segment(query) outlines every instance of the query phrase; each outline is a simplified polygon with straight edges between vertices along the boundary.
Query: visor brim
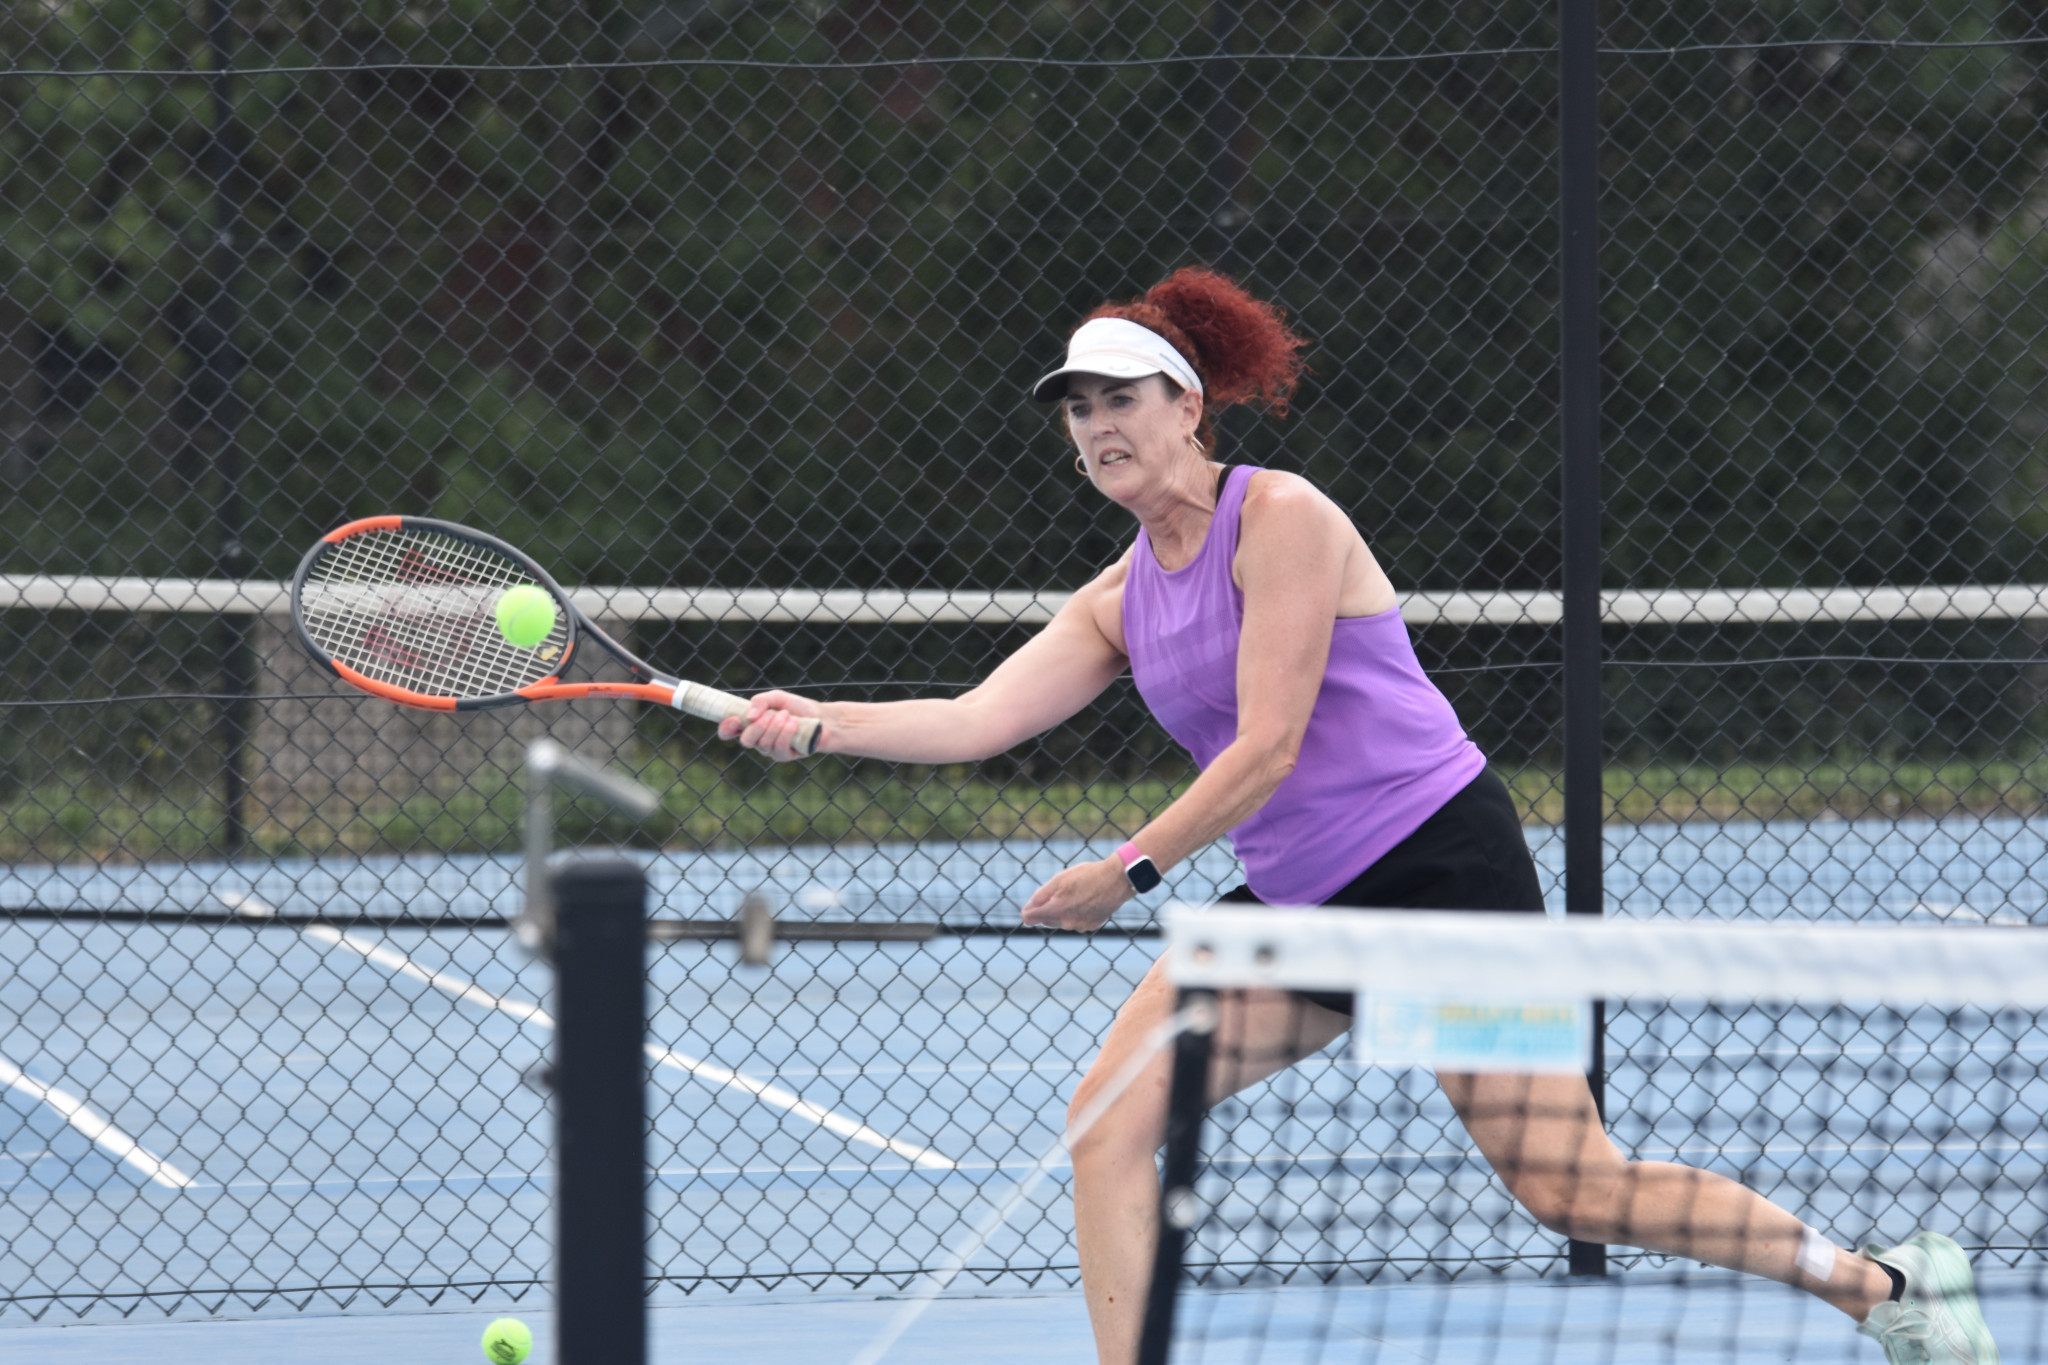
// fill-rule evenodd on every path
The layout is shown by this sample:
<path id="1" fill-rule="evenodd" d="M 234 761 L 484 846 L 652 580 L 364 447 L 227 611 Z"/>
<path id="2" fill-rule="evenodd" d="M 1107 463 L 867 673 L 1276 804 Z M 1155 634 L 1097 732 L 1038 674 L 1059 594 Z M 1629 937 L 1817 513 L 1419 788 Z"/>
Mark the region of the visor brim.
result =
<path id="1" fill-rule="evenodd" d="M 1088 374 L 1119 380 L 1133 380 L 1165 372 L 1160 366 L 1130 357 L 1105 355 L 1083 357 L 1044 376 L 1032 388 L 1031 395 L 1034 400 L 1042 402 L 1057 401 L 1065 396 L 1070 376 Z"/>

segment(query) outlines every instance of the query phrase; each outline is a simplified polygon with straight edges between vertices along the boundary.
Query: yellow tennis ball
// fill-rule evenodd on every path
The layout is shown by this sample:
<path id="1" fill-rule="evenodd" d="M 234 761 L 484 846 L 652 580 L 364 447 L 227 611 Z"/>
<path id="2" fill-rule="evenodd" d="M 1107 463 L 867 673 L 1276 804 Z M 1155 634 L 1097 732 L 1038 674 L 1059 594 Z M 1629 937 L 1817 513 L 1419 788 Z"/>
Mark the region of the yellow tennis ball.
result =
<path id="1" fill-rule="evenodd" d="M 501 1318 L 491 1322 L 485 1330 L 482 1340 L 483 1351 L 487 1359 L 497 1365 L 520 1365 L 529 1355 L 532 1345 L 532 1337 L 528 1328 L 520 1321 L 510 1318 Z"/>
<path id="2" fill-rule="evenodd" d="M 512 645 L 522 648 L 534 648 L 547 638 L 557 625 L 558 613 L 552 596 L 543 589 L 533 585 L 520 585 L 509 588 L 500 595 L 495 608 L 496 622 L 503 637 Z"/>

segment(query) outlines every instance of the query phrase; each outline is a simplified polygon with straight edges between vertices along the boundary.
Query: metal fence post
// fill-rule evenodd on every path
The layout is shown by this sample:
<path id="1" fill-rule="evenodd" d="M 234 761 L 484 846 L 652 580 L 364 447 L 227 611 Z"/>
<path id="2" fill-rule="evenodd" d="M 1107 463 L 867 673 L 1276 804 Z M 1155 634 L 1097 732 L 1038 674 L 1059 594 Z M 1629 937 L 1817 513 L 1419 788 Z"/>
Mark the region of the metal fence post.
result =
<path id="1" fill-rule="evenodd" d="M 1234 277 L 1240 269 L 1236 240 L 1244 216 L 1236 200 L 1245 170 L 1236 143 L 1244 117 L 1236 99 L 1239 71 L 1235 50 L 1240 19 L 1238 0 L 1213 0 L 1207 24 L 1212 50 L 1203 65 L 1203 81 L 1209 91 L 1204 123 L 1207 141 L 1210 214 L 1204 246 L 1213 269 Z M 1232 406 L 1218 409 L 1212 418 L 1213 459 L 1226 461 L 1237 427 Z"/>
<path id="2" fill-rule="evenodd" d="M 1210 155 L 1209 168 L 1211 210 L 1208 253 L 1215 269 L 1228 275 L 1236 271 L 1236 237 L 1242 216 L 1236 200 L 1244 171 L 1236 144 L 1243 116 L 1234 98 L 1239 69 L 1234 51 L 1239 20 L 1237 0 L 1213 0 L 1208 26 L 1212 52 L 1204 64 L 1204 77 L 1209 96 L 1205 122 Z"/>
<path id="3" fill-rule="evenodd" d="M 1596 0 L 1559 0 L 1560 311 L 1561 538 L 1562 542 L 1564 811 L 1565 821 L 1565 909 L 1572 914 L 1600 915 L 1603 911 L 1602 671 L 1600 630 L 1601 508 L 1599 428 L 1598 209 L 1598 69 Z M 1572 1239 L 1568 1249 L 1569 1270 L 1575 1275 L 1605 1275 L 1605 1246 Z M 1604 1002 L 1594 1003 L 1594 1056 L 1589 1081 L 1604 1121 Z"/>
<path id="4" fill-rule="evenodd" d="M 201 154 L 201 168 L 211 187 L 210 225 L 214 236 L 208 256 L 209 298 L 184 339 L 194 366 L 187 393 L 192 421 L 210 438 L 216 475 L 216 570 L 224 579 L 241 580 L 251 568 L 245 537 L 245 509 L 241 490 L 242 458 L 239 435 L 243 411 L 237 384 L 246 361 L 235 338 L 240 326 L 240 135 L 234 105 L 230 0 L 208 0 L 206 28 L 211 67 L 207 80 L 213 124 Z M 245 762 L 255 677 L 251 645 L 252 619 L 243 613 L 223 611 L 216 626 L 223 700 L 219 715 L 222 756 L 222 851 L 230 857 L 242 851 L 247 839 Z"/>

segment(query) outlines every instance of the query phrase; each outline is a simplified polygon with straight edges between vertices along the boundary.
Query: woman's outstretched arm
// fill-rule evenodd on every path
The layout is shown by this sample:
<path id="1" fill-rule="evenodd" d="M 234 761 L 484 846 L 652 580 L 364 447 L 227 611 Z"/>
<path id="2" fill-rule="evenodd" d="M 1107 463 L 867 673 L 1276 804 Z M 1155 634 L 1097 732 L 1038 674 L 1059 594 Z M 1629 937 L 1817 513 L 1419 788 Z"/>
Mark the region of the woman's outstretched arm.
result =
<path id="1" fill-rule="evenodd" d="M 780 759 L 789 759 L 797 721 L 814 716 L 823 720 L 817 751 L 916 763 L 974 762 L 992 756 L 1069 718 L 1099 696 L 1127 665 L 1117 624 L 1124 573 L 1122 561 L 1075 593 L 1050 623 L 999 665 L 984 682 L 959 696 L 877 703 L 821 702 L 779 690 L 754 696 L 745 717 L 722 722 L 719 734 Z"/>

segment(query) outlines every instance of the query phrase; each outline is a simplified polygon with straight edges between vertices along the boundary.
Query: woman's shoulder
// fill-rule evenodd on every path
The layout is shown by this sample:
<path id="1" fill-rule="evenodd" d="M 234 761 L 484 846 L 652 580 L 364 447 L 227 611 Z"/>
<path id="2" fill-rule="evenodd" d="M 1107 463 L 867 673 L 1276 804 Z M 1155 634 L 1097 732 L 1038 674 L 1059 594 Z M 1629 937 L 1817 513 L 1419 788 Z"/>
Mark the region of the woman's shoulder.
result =
<path id="1" fill-rule="evenodd" d="M 1101 571 L 1078 590 L 1075 596 L 1079 598 L 1097 598 L 1105 596 L 1120 599 L 1129 575 L 1130 568 L 1136 548 L 1135 544 L 1126 547 L 1116 560 Z"/>
<path id="2" fill-rule="evenodd" d="M 1249 530 L 1270 525 L 1279 533 L 1296 534 L 1327 522 L 1333 514 L 1348 525 L 1349 520 L 1329 497 L 1303 476 L 1286 471 L 1260 468 L 1253 470 L 1246 485 L 1241 516 Z"/>
<path id="3" fill-rule="evenodd" d="M 1351 517 L 1310 481 L 1296 474 L 1268 470 L 1255 473 L 1246 494 L 1237 554 L 1233 561 L 1233 579 L 1243 589 L 1249 568 L 1264 564 L 1280 570 L 1273 582 L 1293 583 L 1308 564 L 1324 564 L 1334 572 L 1338 586 L 1336 615 L 1346 618 L 1379 614 L 1397 603 L 1393 588 Z"/>

